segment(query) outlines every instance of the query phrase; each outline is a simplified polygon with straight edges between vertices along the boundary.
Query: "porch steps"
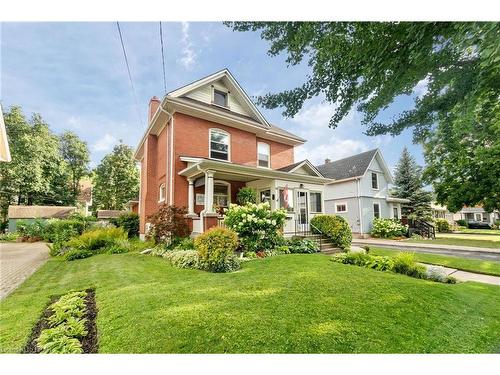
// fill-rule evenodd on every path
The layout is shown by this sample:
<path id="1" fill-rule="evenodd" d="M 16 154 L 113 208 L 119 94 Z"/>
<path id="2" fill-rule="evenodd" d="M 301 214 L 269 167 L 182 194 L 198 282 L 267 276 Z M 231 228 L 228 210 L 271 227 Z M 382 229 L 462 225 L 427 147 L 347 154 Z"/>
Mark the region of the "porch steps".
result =
<path id="1" fill-rule="evenodd" d="M 309 239 L 314 240 L 320 245 L 320 252 L 324 254 L 329 255 L 342 252 L 343 251 L 339 248 L 334 246 L 326 236 L 323 236 L 318 234 L 314 234 L 310 232 L 306 232 L 308 233 L 303 233 L 300 235 L 295 235 L 294 238 L 305 238 Z"/>

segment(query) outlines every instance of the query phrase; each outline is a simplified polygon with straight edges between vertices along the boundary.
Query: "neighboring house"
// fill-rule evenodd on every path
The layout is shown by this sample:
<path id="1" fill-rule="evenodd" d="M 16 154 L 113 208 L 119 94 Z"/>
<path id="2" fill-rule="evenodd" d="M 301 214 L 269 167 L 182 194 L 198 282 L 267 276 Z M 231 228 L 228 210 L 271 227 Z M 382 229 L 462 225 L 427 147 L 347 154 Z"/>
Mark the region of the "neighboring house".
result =
<path id="1" fill-rule="evenodd" d="M 392 177 L 379 149 L 375 149 L 335 161 L 326 159 L 325 163 L 316 167 L 322 175 L 333 180 L 325 186 L 324 198 L 325 213 L 343 216 L 348 221 L 353 233 L 363 235 L 370 232 L 374 217 L 401 219 L 401 203 L 405 203 L 409 200 L 391 197 L 388 186 L 393 183 Z"/>
<path id="2" fill-rule="evenodd" d="M 5 125 L 3 115 L 3 110 L 0 103 L 0 162 L 9 162 L 11 161 L 11 157 Z"/>
<path id="3" fill-rule="evenodd" d="M 458 220 L 475 221 L 485 222 L 493 225 L 496 221 L 500 220 L 500 211 L 487 212 L 481 206 L 469 207 L 464 207 L 459 211 L 455 213 L 450 212 L 446 207 L 434 203 L 431 205 L 432 213 L 434 218 L 444 218 L 452 224 Z"/>
<path id="4" fill-rule="evenodd" d="M 9 227 L 9 232 L 15 232 L 17 227 L 17 223 L 20 219 L 26 222 L 32 222 L 38 219 L 44 220 L 54 218 L 62 219 L 66 218 L 76 211 L 77 207 L 67 206 L 34 206 L 14 205 L 10 205 L 8 209 Z"/>
<path id="5" fill-rule="evenodd" d="M 123 210 L 97 210 L 96 215 L 97 213 L 97 219 L 100 220 L 107 220 L 115 218 L 117 218 L 121 215 L 127 213 L 127 211 Z"/>
<path id="6" fill-rule="evenodd" d="M 127 211 L 139 214 L 139 198 L 135 199 L 128 202 L 127 203 Z"/>
<path id="7" fill-rule="evenodd" d="M 294 147 L 303 144 L 305 140 L 268 122 L 258 110 L 229 71 L 225 69 L 168 93 L 161 102 L 155 97 L 150 100 L 148 128 L 140 142 L 135 155 L 141 166 L 141 177 L 139 207 L 141 237 L 149 227 L 148 219 L 163 203 L 187 208 L 188 220 L 194 234 L 200 233 L 217 224 L 220 210 L 236 202 L 237 191 L 245 185 L 257 189 L 259 202 L 269 202 L 272 209 L 283 207 L 289 211 L 285 232 L 293 232 L 297 226 L 308 226 L 309 219 L 316 214 L 323 212 L 323 186 L 327 181 L 308 160 L 294 162 Z"/>
<path id="8" fill-rule="evenodd" d="M 80 191 L 77 200 L 78 205 L 81 210 L 83 215 L 87 216 L 91 215 L 90 207 L 92 206 L 92 182 L 89 178 L 85 178 L 80 181 Z"/>

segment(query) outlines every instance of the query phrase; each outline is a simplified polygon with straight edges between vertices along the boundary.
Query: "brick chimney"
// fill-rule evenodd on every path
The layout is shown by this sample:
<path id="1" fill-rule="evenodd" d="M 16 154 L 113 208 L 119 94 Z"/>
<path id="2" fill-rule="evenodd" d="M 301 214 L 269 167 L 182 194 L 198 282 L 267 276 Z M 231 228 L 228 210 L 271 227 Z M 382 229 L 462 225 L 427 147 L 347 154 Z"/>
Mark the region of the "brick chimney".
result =
<path id="1" fill-rule="evenodd" d="M 151 121 L 151 120 L 159 107 L 161 102 L 159 98 L 155 96 L 153 96 L 150 100 L 149 106 L 148 121 L 148 125 Z"/>
<path id="2" fill-rule="evenodd" d="M 331 163 L 331 160 L 328 158 L 325 159 L 325 164 L 327 164 Z"/>

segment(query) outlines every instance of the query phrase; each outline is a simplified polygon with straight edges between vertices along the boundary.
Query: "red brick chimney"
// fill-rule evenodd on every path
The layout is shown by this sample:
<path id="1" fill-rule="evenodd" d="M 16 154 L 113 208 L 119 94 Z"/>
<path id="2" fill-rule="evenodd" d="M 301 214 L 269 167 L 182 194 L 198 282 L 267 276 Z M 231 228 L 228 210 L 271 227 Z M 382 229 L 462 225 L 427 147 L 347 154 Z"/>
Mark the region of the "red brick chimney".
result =
<path id="1" fill-rule="evenodd" d="M 151 120 L 156 112 L 161 103 L 160 99 L 158 97 L 154 96 L 150 99 L 149 107 L 148 120 L 148 125 L 151 121 Z"/>

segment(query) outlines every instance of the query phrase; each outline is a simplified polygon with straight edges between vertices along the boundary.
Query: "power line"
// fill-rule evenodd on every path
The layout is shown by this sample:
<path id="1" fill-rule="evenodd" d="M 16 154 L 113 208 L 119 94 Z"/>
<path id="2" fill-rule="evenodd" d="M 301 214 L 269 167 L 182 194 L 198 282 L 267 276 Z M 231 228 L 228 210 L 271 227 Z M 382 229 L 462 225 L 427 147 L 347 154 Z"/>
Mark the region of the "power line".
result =
<path id="1" fill-rule="evenodd" d="M 138 101 L 136 92 L 135 87 L 133 83 L 131 72 L 126 52 L 120 27 L 118 20 L 116 23 L 122 48 L 127 69 L 129 78 L 131 85 L 135 102 L 136 106 L 136 110 L 139 121 L 139 123 L 144 124 L 141 120 L 141 116 L 140 114 Z"/>
<path id="2" fill-rule="evenodd" d="M 159 28 L 161 45 L 162 64 L 163 72 L 163 78 L 165 95 L 167 94 L 166 81 L 165 62 L 164 56 L 163 37 L 162 27 L 162 23 L 160 20 L 159 24 Z"/>

